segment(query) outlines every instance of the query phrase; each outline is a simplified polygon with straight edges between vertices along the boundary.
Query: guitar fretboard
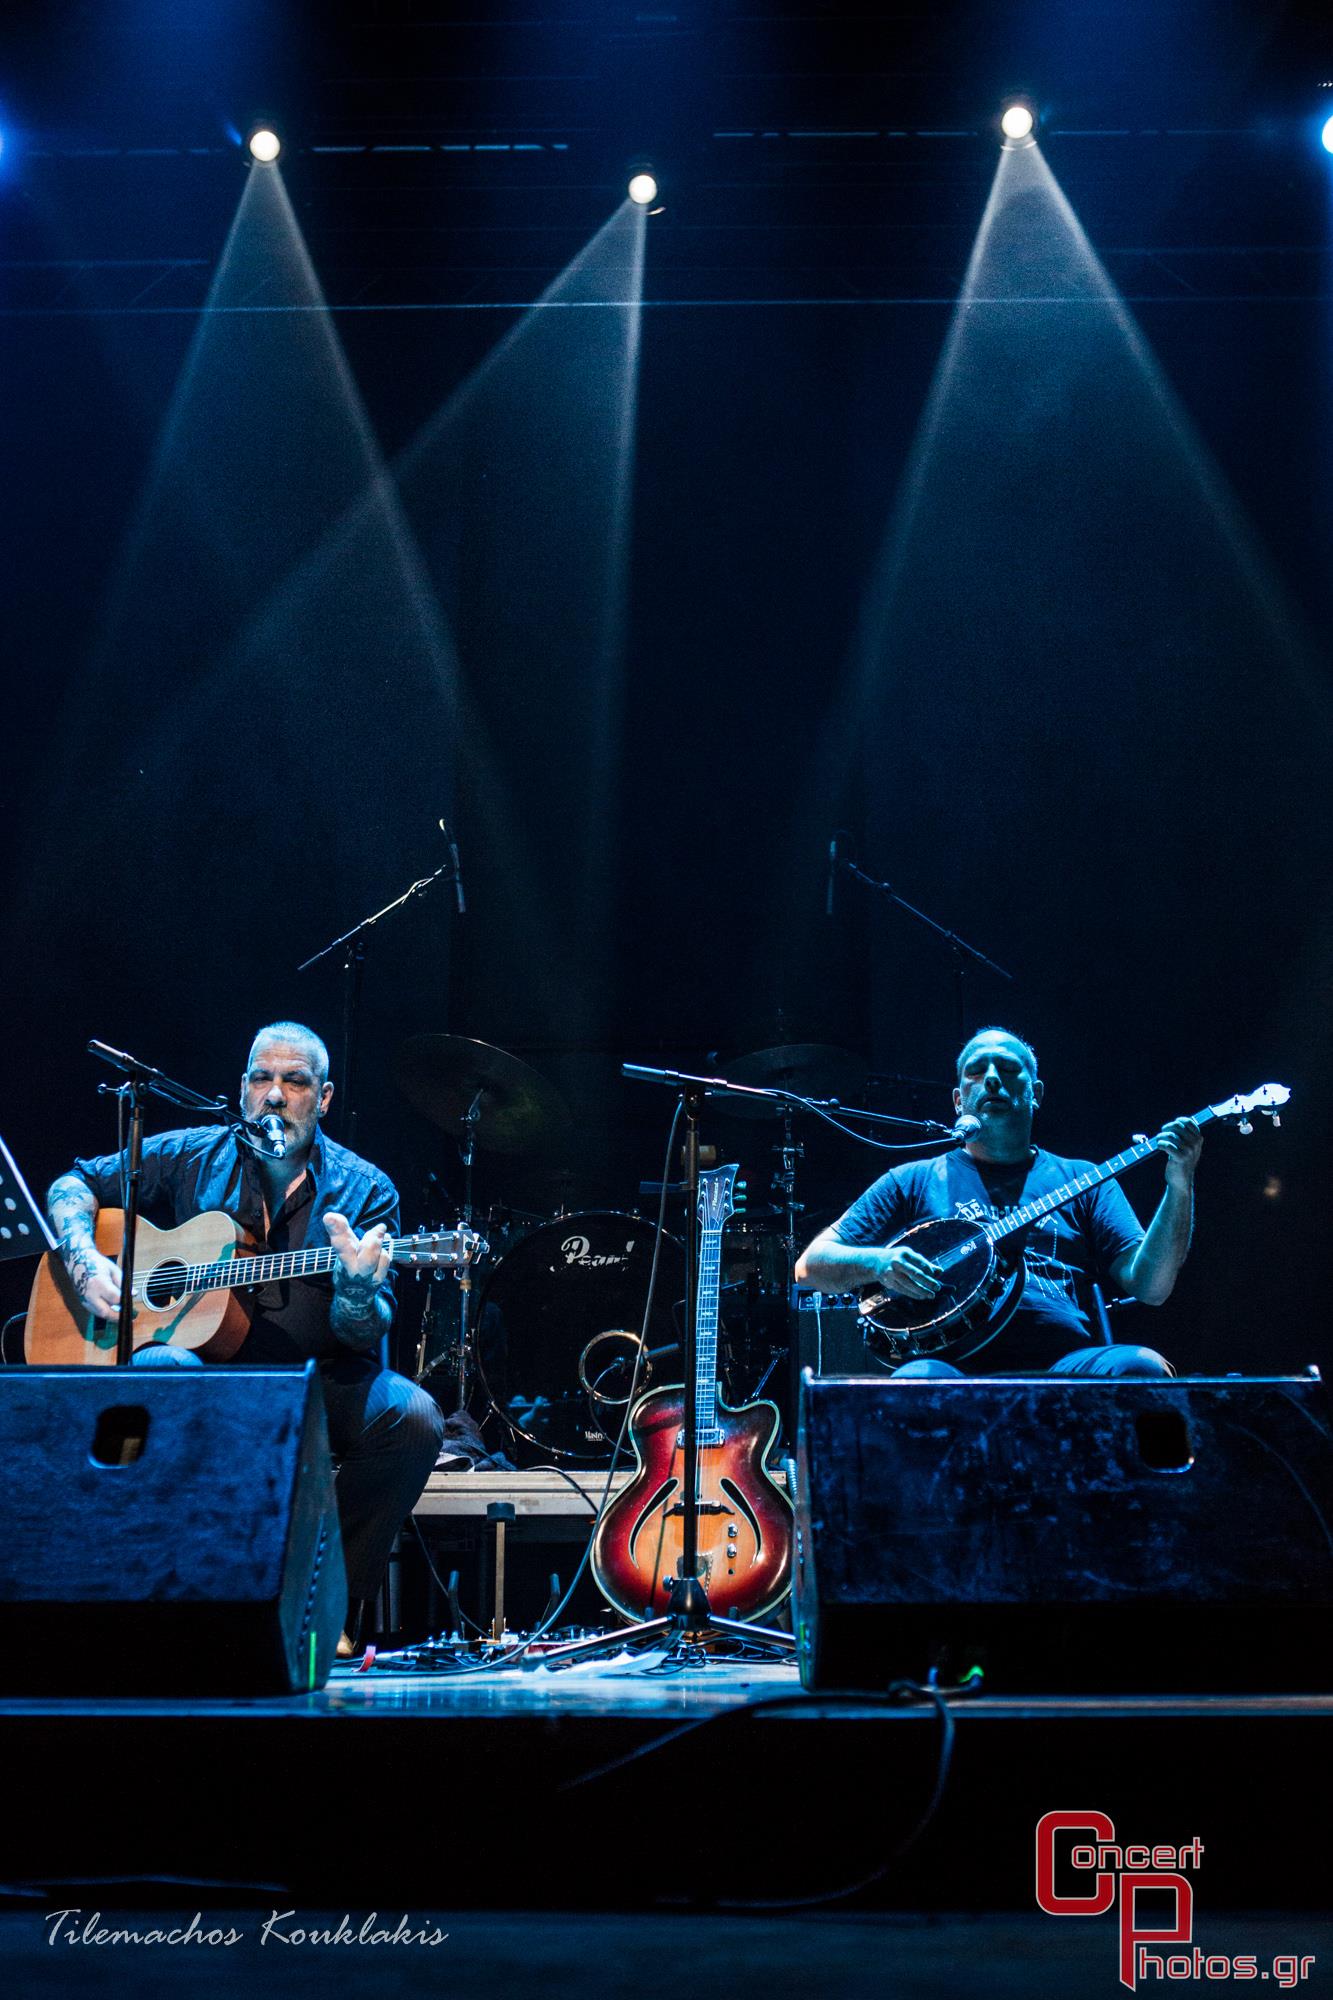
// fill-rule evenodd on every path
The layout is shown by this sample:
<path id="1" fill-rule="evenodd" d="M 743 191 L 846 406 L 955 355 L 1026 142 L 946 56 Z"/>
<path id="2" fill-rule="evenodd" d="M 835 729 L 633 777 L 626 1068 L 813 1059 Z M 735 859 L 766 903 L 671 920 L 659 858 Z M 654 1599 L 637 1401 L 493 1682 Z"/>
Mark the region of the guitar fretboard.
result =
<path id="1" fill-rule="evenodd" d="M 721 1247 L 724 1221 L 702 1225 L 696 1307 L 696 1423 L 700 1445 L 721 1442 L 717 1421 L 717 1349 L 719 1314 Z"/>
<path id="2" fill-rule="evenodd" d="M 228 1256 L 210 1263 L 176 1265 L 169 1260 L 135 1277 L 133 1289 L 141 1297 L 155 1277 L 164 1291 L 169 1285 L 172 1298 L 221 1289 L 236 1289 L 265 1285 L 293 1278 L 310 1278 L 330 1273 L 338 1255 L 332 1245 L 286 1252 Z M 442 1235 L 391 1241 L 391 1260 L 395 1265 L 446 1262 L 462 1256 L 458 1238 Z"/>

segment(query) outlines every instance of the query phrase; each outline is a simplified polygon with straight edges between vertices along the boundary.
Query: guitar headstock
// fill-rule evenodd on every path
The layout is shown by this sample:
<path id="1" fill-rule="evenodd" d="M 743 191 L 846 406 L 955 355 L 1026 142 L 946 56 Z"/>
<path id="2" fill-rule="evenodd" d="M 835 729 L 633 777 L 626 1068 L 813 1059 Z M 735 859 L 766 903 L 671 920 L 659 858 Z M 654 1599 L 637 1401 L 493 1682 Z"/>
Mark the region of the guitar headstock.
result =
<path id="1" fill-rule="evenodd" d="M 395 1240 L 392 1261 L 412 1267 L 454 1267 L 471 1262 L 487 1253 L 489 1245 L 476 1231 L 461 1224 L 451 1229 L 423 1233 Z"/>
<path id="2" fill-rule="evenodd" d="M 703 1172 L 699 1175 L 698 1216 L 701 1229 L 705 1231 L 720 1231 L 735 1209 L 735 1183 L 739 1168 L 737 1162 Z"/>
<path id="3" fill-rule="evenodd" d="M 1288 1103 L 1291 1093 L 1288 1087 L 1274 1083 L 1269 1083 L 1248 1094 L 1241 1094 L 1209 1107 L 1210 1116 L 1218 1119 L 1237 1122 L 1240 1133 L 1247 1134 L 1253 1130 L 1252 1114 L 1258 1112 L 1268 1117 L 1274 1125 L 1280 1124 L 1279 1109 Z"/>

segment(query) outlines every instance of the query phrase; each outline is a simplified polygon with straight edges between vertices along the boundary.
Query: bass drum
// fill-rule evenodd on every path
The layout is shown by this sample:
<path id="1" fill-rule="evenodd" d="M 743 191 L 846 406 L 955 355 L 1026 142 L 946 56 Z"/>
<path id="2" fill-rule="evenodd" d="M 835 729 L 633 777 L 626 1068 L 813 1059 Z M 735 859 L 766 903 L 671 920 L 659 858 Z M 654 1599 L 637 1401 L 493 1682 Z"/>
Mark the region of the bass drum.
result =
<path id="1" fill-rule="evenodd" d="M 561 1461 L 584 1466 L 607 1466 L 623 1416 L 646 1300 L 656 1232 L 653 1224 L 633 1215 L 603 1210 L 568 1214 L 534 1230 L 507 1251 L 486 1278 L 477 1320 L 477 1365 L 491 1408 L 510 1436 L 505 1448 L 520 1466 Z M 685 1292 L 685 1252 L 676 1237 L 663 1235 L 647 1341 L 652 1359 L 640 1366 L 636 1397 L 655 1379 L 659 1384 L 679 1381 L 682 1359 L 672 1313 Z"/>

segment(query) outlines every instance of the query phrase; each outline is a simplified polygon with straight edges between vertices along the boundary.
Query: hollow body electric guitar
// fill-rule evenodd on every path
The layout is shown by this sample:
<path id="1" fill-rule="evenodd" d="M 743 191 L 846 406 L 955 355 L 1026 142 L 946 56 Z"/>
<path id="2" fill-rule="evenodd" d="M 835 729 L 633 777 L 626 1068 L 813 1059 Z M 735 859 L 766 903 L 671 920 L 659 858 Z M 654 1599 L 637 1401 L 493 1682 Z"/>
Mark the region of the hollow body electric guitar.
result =
<path id="1" fill-rule="evenodd" d="M 261 1252 L 230 1215 L 210 1210 L 168 1231 L 138 1222 L 132 1283 L 134 1349 L 154 1344 L 194 1349 L 208 1362 L 228 1361 L 239 1351 L 249 1330 L 252 1306 L 243 1294 L 252 1288 L 292 1278 L 311 1278 L 331 1273 L 338 1254 L 331 1245 L 280 1253 Z M 60 1255 L 48 1252 L 38 1267 L 29 1301 L 25 1333 L 25 1359 L 32 1365 L 115 1363 L 117 1323 L 98 1318 L 80 1301 Z M 462 1227 L 429 1235 L 389 1239 L 394 1266 L 458 1266 L 486 1249 L 474 1233 Z M 115 1259 L 123 1247 L 123 1213 L 102 1208 L 95 1219 L 97 1249 Z"/>
<path id="2" fill-rule="evenodd" d="M 958 1217 L 924 1220 L 897 1235 L 889 1246 L 908 1245 L 932 1262 L 943 1276 L 940 1291 L 931 1300 L 911 1300 L 872 1287 L 863 1292 L 859 1305 L 866 1344 L 875 1355 L 893 1367 L 920 1356 L 960 1361 L 986 1345 L 1001 1332 L 1019 1306 L 1026 1274 L 1021 1232 L 1098 1184 L 1115 1178 L 1159 1148 L 1156 1140 L 1140 1136 L 1130 1148 L 1037 1199 L 981 1222 Z M 1241 1132 L 1251 1131 L 1250 1115 L 1260 1111 L 1278 1123 L 1278 1110 L 1291 1096 L 1285 1086 L 1269 1083 L 1247 1096 L 1237 1096 L 1192 1114 L 1199 1127 L 1216 1120 L 1238 1123 Z"/>
<path id="3" fill-rule="evenodd" d="M 722 1232 L 732 1211 L 735 1164 L 699 1175 L 700 1264 L 696 1303 L 696 1420 L 698 1431 L 698 1570 L 714 1613 L 745 1620 L 769 1614 L 789 1592 L 791 1574 L 792 1514 L 790 1503 L 765 1470 L 766 1456 L 778 1431 L 779 1411 L 763 1399 L 734 1410 L 719 1401 L 717 1378 L 718 1313 Z M 638 1470 L 604 1513 L 591 1549 L 593 1575 L 607 1600 L 629 1619 L 665 1614 L 673 1582 L 683 1569 L 685 1438 L 685 1388 L 668 1387 L 640 1398 L 629 1421 Z"/>

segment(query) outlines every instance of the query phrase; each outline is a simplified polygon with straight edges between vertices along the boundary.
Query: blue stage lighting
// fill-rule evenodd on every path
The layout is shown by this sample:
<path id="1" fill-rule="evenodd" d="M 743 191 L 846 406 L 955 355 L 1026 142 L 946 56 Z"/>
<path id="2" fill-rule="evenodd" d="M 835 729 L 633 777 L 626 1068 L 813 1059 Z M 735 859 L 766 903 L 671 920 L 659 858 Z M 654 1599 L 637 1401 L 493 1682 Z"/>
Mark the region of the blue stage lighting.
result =
<path id="1" fill-rule="evenodd" d="M 629 182 L 627 191 L 630 200 L 641 206 L 649 206 L 656 200 L 658 193 L 658 183 L 651 172 L 645 170 L 635 173 Z"/>
<path id="2" fill-rule="evenodd" d="M 1322 144 L 1326 151 L 1333 153 L 1333 115 L 1322 126 L 1321 137 Z"/>
<path id="3" fill-rule="evenodd" d="M 281 142 L 276 132 L 267 126 L 259 126 L 250 133 L 247 144 L 252 157 L 257 162 L 267 164 L 275 162 L 281 150 Z"/>

